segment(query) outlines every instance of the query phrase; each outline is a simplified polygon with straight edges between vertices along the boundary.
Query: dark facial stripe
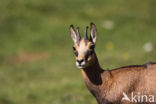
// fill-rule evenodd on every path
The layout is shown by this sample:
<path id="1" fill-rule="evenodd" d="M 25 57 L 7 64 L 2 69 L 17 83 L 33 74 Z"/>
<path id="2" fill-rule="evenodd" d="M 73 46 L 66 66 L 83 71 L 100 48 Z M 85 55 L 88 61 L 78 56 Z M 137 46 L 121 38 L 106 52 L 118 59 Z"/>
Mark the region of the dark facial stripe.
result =
<path id="1" fill-rule="evenodd" d="M 85 60 L 88 60 L 88 57 L 92 55 L 94 52 L 94 50 L 90 50 L 86 53 Z"/>

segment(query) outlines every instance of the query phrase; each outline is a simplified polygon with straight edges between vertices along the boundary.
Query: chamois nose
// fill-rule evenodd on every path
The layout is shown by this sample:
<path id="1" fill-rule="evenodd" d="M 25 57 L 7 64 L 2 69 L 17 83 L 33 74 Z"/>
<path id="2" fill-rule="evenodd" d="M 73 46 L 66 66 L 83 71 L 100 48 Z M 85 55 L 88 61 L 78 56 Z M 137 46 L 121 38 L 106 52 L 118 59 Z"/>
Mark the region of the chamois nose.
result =
<path id="1" fill-rule="evenodd" d="M 83 59 L 79 60 L 75 60 L 80 64 L 85 60 Z"/>

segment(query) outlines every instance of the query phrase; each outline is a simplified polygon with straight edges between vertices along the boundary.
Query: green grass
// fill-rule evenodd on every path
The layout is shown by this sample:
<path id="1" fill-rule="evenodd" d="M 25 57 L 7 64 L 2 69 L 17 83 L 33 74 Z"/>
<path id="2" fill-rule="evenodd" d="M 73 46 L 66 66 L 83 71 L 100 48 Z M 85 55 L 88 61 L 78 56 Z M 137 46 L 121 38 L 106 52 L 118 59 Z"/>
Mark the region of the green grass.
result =
<path id="1" fill-rule="evenodd" d="M 80 71 L 75 66 L 75 58 L 72 51 L 72 47 L 73 43 L 69 33 L 69 29 L 70 23 L 80 27 L 82 33 L 85 26 L 92 22 L 96 24 L 98 31 L 98 35 L 96 51 L 101 66 L 105 69 L 111 69 L 122 66 L 134 64 L 143 64 L 152 61 L 156 61 L 156 20 L 155 22 L 156 14 L 155 0 L 137 0 L 133 1 L 125 0 L 107 0 L 103 1 L 87 0 L 79 0 L 77 1 L 71 0 L 12 0 L 12 1 L 6 0 L 0 3 L 0 76 L 0 104 L 96 104 L 95 100 L 89 92 L 85 85 Z M 150 52 L 146 52 L 143 47 L 146 42 L 152 42 L 154 45 L 154 49 Z M 110 20 L 115 26 L 111 29 L 107 29 L 102 26 Z"/>

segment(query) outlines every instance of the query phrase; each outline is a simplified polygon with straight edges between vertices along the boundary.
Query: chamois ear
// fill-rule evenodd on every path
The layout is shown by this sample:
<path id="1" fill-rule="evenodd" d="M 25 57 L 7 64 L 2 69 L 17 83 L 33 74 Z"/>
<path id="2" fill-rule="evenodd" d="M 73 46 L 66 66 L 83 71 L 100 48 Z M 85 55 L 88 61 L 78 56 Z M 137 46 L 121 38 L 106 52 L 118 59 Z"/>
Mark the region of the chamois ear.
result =
<path id="1" fill-rule="evenodd" d="M 90 35 L 90 40 L 95 44 L 96 44 L 97 32 L 95 24 L 91 22 L 90 25 L 91 28 L 90 33 L 91 37 Z"/>
<path id="2" fill-rule="evenodd" d="M 71 38 L 72 38 L 74 43 L 76 43 L 78 41 L 76 32 L 75 31 L 74 26 L 72 25 L 70 25 L 70 30 Z"/>

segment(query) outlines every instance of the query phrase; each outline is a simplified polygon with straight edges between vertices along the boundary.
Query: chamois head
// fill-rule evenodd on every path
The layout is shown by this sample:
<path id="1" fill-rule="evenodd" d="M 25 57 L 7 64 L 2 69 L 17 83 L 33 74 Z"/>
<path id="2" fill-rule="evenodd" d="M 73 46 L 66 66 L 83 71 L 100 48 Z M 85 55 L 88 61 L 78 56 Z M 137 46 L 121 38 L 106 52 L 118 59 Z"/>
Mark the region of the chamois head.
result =
<path id="1" fill-rule="evenodd" d="M 73 40 L 74 44 L 73 48 L 75 56 L 76 56 L 76 66 L 79 68 L 85 68 L 92 64 L 92 63 L 94 59 L 94 54 L 95 56 L 94 50 L 96 42 L 97 32 L 96 27 L 92 22 L 90 25 L 90 37 L 89 39 L 87 34 L 88 26 L 85 28 L 84 34 L 84 36 L 82 39 L 79 32 L 79 27 L 76 28 L 76 32 L 73 25 L 70 26 L 70 30 L 71 36 Z"/>

